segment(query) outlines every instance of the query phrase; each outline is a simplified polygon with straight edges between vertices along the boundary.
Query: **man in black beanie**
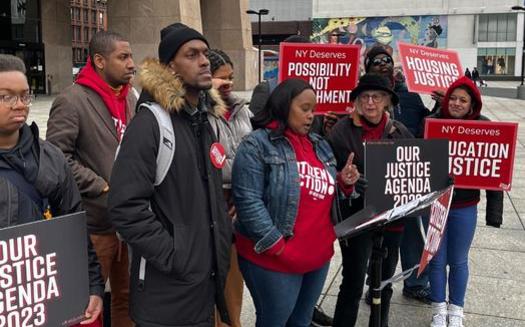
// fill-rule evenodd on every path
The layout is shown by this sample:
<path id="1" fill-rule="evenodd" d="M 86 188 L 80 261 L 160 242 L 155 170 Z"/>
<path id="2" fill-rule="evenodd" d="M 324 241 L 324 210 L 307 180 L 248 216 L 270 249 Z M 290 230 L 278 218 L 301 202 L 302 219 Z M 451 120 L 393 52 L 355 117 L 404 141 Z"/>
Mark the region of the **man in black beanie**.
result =
<path id="1" fill-rule="evenodd" d="M 137 108 L 137 114 L 126 130 L 113 170 L 109 198 L 110 220 L 131 248 L 130 295 L 130 315 L 138 327 L 196 326 L 201 327 L 213 326 L 215 305 L 224 322 L 229 323 L 223 292 L 228 267 L 232 232 L 230 219 L 227 215 L 222 189 L 221 169 L 224 158 L 207 118 L 208 111 L 218 115 L 224 111 L 224 105 L 217 93 L 211 90 L 212 79 L 208 57 L 208 43 L 202 34 L 184 24 L 176 23 L 162 29 L 159 47 L 159 60 L 148 59 L 143 63 L 139 75 L 142 91 Z"/>

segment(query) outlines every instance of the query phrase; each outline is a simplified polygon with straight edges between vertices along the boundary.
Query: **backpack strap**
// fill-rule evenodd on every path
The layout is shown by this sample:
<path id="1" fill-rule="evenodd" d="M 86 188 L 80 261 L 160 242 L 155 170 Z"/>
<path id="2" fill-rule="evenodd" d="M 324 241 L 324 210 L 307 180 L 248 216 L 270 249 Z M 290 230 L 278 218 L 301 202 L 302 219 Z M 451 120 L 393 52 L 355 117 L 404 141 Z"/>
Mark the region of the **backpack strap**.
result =
<path id="1" fill-rule="evenodd" d="M 14 169 L 6 169 L 0 168 L 0 177 L 7 179 L 10 183 L 16 187 L 18 191 L 22 193 L 26 196 L 38 207 L 40 212 L 44 214 L 47 204 L 47 199 L 41 196 L 35 186 L 27 181 L 25 177 Z"/>
<path id="2" fill-rule="evenodd" d="M 157 186 L 162 183 L 170 168 L 175 152 L 175 136 L 170 115 L 166 110 L 156 103 L 145 102 L 140 105 L 139 108 L 143 107 L 149 109 L 154 115 L 159 126 L 160 136 L 159 141 L 160 139 L 156 162 L 157 164 L 155 181 L 154 185 Z"/>

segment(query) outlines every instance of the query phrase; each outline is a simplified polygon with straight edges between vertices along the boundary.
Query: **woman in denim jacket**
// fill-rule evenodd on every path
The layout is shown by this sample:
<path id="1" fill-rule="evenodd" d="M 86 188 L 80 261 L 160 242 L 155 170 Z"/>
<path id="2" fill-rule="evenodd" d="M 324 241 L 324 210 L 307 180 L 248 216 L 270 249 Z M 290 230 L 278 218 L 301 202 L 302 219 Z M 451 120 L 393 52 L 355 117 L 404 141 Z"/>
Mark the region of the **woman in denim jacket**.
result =
<path id="1" fill-rule="evenodd" d="M 289 79 L 280 84 L 272 93 L 263 111 L 254 118 L 254 125 L 262 127 L 246 137 L 238 148 L 234 163 L 232 181 L 234 202 L 237 210 L 236 231 L 236 244 L 239 256 L 239 265 L 247 286 L 252 296 L 256 310 L 258 327 L 271 326 L 309 326 L 315 304 L 321 292 L 334 251 L 333 243 L 336 238 L 333 225 L 337 220 L 336 198 L 338 182 L 347 192 L 360 177 L 356 167 L 352 162 L 353 154 L 338 177 L 336 173 L 336 162 L 330 146 L 319 136 L 310 132 L 316 101 L 315 93 L 309 84 L 299 79 Z"/>

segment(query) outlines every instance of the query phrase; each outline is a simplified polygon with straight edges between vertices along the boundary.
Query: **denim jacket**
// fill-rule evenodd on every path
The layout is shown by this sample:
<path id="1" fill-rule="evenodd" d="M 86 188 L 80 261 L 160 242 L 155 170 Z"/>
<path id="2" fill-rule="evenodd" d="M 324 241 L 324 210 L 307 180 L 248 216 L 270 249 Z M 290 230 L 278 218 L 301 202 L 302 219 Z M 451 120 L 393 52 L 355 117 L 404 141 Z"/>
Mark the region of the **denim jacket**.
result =
<path id="1" fill-rule="evenodd" d="M 270 248 L 283 237 L 287 239 L 293 237 L 293 230 L 298 210 L 300 192 L 299 177 L 294 149 L 285 136 L 268 129 L 259 129 L 246 136 L 238 148 L 233 167 L 232 182 L 233 197 L 237 212 L 237 218 L 235 222 L 235 228 L 237 232 L 255 242 L 255 252 L 262 253 Z M 336 179 L 336 161 L 332 150 L 327 142 L 318 135 L 311 133 L 309 138 L 313 145 L 318 158 L 323 163 L 326 170 Z M 331 214 L 333 224 L 340 220 L 337 207 L 337 196 L 335 196 Z"/>

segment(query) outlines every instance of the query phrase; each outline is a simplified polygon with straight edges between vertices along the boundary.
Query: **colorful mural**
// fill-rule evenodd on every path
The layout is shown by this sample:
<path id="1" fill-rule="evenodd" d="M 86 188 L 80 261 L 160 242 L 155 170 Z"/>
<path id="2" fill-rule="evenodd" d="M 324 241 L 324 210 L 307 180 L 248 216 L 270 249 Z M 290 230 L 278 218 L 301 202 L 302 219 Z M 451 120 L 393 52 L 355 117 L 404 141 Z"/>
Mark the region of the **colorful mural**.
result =
<path id="1" fill-rule="evenodd" d="M 358 44 L 362 45 L 361 51 L 363 56 L 369 48 L 375 45 L 382 45 L 392 53 L 396 66 L 400 64 L 397 52 L 397 43 L 398 41 L 438 48 L 447 48 L 447 16 L 428 16 L 375 17 L 323 18 L 313 19 L 313 33 L 311 37 L 312 41 L 316 43 L 353 44 Z"/>

